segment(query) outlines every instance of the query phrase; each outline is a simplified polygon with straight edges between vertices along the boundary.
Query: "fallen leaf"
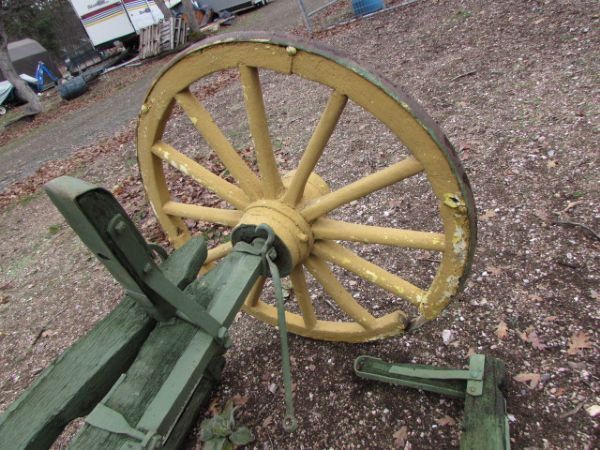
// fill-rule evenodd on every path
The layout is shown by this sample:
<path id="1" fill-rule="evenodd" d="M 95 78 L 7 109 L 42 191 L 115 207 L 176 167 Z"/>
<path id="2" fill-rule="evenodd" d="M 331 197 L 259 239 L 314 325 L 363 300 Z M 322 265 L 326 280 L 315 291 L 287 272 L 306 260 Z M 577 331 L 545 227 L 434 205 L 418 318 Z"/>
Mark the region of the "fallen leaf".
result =
<path id="1" fill-rule="evenodd" d="M 565 394 L 566 390 L 565 388 L 557 388 L 555 392 L 553 392 L 553 394 L 555 397 L 559 397 Z"/>
<path id="2" fill-rule="evenodd" d="M 446 426 L 450 425 L 451 426 L 456 424 L 456 420 L 451 417 L 452 416 L 446 415 L 444 417 L 435 420 L 438 425 L 441 426 Z"/>
<path id="3" fill-rule="evenodd" d="M 213 416 L 219 415 L 221 411 L 220 407 L 220 403 L 219 399 L 215 397 L 211 400 L 207 409 L 208 412 Z"/>
<path id="4" fill-rule="evenodd" d="M 596 291 L 597 290 L 590 289 L 590 295 L 593 300 L 600 300 L 600 292 Z"/>
<path id="5" fill-rule="evenodd" d="M 249 398 L 248 396 L 237 394 L 235 394 L 232 398 L 234 405 L 238 406 L 242 406 L 246 404 L 248 402 Z"/>
<path id="6" fill-rule="evenodd" d="M 579 350 L 592 348 L 592 344 L 589 341 L 589 336 L 584 332 L 580 331 L 573 334 L 570 339 L 569 346 L 567 353 L 570 355 L 575 355 L 579 353 Z"/>
<path id="7" fill-rule="evenodd" d="M 539 302 L 543 301 L 543 299 L 540 295 L 536 294 L 530 294 L 529 296 L 528 294 L 527 300 L 530 301 L 535 302 Z"/>
<path id="8" fill-rule="evenodd" d="M 486 221 L 495 217 L 498 214 L 493 210 L 487 210 L 485 213 L 480 216 L 479 215 L 479 220 Z"/>
<path id="9" fill-rule="evenodd" d="M 545 346 L 539 339 L 536 332 L 534 331 L 528 335 L 528 342 L 530 342 L 535 349 L 540 350 L 544 350 Z"/>
<path id="10" fill-rule="evenodd" d="M 547 167 L 550 168 L 554 168 L 558 165 L 557 164 L 555 160 L 549 160 L 547 163 Z"/>
<path id="11" fill-rule="evenodd" d="M 7 304 L 9 301 L 9 296 L 7 295 L 0 295 L 0 304 Z"/>
<path id="12" fill-rule="evenodd" d="M 508 332 L 508 328 L 507 324 L 503 321 L 500 321 L 497 327 L 495 332 L 498 338 L 501 339 L 505 339 L 507 336 Z"/>
<path id="13" fill-rule="evenodd" d="M 270 415 L 263 420 L 262 425 L 264 427 L 268 427 L 273 423 L 273 419 Z"/>
<path id="14" fill-rule="evenodd" d="M 394 440 L 394 444 L 395 448 L 404 448 L 408 435 L 408 433 L 407 426 L 402 426 L 400 429 L 393 433 Z"/>
<path id="15" fill-rule="evenodd" d="M 522 383 L 528 384 L 529 389 L 534 389 L 538 384 L 541 378 L 540 374 L 536 373 L 521 373 L 514 376 L 515 381 Z"/>
<path id="16" fill-rule="evenodd" d="M 496 276 L 500 275 L 503 271 L 503 268 L 492 266 L 490 266 L 485 269 L 485 270 L 495 276 Z"/>
<path id="17" fill-rule="evenodd" d="M 545 322 L 552 322 L 557 320 L 559 318 L 556 316 L 549 316 L 544 319 Z"/>
<path id="18" fill-rule="evenodd" d="M 518 332 L 519 337 L 524 341 L 530 343 L 535 349 L 540 350 L 545 349 L 545 345 L 541 342 L 537 334 L 534 330 L 532 326 L 529 326 L 526 330 Z"/>
<path id="19" fill-rule="evenodd" d="M 476 354 L 476 349 L 473 347 L 469 347 L 468 351 L 467 352 L 467 357 L 469 358 L 475 354 Z"/>

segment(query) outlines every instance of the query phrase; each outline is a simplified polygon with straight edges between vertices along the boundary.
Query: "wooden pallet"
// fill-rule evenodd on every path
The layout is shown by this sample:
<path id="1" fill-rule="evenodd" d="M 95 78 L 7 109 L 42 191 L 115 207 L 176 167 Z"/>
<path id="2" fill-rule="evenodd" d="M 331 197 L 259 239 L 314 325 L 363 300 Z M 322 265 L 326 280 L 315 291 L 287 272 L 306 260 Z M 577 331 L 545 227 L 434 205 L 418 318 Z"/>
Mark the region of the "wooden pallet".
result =
<path id="1" fill-rule="evenodd" d="M 143 59 L 155 56 L 163 52 L 176 49 L 184 45 L 187 40 L 187 28 L 183 18 L 174 18 L 164 19 L 154 25 L 144 28 L 140 30 L 140 44 L 139 51 L 140 59 Z"/>

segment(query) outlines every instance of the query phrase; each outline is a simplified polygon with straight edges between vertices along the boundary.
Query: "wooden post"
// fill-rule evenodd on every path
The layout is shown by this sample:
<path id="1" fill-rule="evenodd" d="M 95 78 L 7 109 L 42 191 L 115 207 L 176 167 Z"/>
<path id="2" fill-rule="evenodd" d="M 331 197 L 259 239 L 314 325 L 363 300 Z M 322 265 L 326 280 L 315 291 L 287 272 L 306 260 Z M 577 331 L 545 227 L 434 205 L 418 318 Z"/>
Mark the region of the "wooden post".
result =
<path id="1" fill-rule="evenodd" d="M 485 368 L 483 379 L 483 392 L 481 396 L 472 396 L 467 394 L 465 400 L 463 433 L 461 437 L 460 450 L 506 450 L 510 449 L 509 431 L 505 399 L 500 387 L 504 385 L 505 375 L 505 366 L 502 361 L 486 355 Z"/>

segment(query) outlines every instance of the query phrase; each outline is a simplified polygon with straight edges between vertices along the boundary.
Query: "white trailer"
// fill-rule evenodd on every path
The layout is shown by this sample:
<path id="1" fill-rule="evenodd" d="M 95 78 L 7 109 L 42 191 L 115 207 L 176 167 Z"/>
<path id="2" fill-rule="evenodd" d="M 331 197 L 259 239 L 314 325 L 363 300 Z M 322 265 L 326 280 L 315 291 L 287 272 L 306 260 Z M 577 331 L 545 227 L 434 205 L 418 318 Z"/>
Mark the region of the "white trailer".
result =
<path id="1" fill-rule="evenodd" d="M 94 47 L 104 47 L 112 45 L 113 41 L 132 36 L 142 28 L 152 25 L 163 19 L 163 15 L 153 0 L 69 0 L 80 19 Z M 170 8 L 179 4 L 182 0 L 165 0 L 166 5 Z"/>

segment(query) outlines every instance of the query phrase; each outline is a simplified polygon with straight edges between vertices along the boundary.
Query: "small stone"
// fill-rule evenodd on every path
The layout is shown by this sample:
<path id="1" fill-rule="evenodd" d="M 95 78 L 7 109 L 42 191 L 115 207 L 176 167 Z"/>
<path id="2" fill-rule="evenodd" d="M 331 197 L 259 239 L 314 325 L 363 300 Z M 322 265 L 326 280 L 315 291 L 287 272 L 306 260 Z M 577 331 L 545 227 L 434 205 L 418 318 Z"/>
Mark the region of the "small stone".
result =
<path id="1" fill-rule="evenodd" d="M 454 341 L 455 339 L 455 335 L 453 331 L 451 330 L 445 329 L 447 330 L 443 330 L 442 334 L 442 338 L 445 345 L 447 345 Z"/>
<path id="2" fill-rule="evenodd" d="M 586 408 L 586 412 L 592 417 L 596 417 L 596 416 L 600 415 L 600 405 L 591 405 L 590 407 Z"/>

